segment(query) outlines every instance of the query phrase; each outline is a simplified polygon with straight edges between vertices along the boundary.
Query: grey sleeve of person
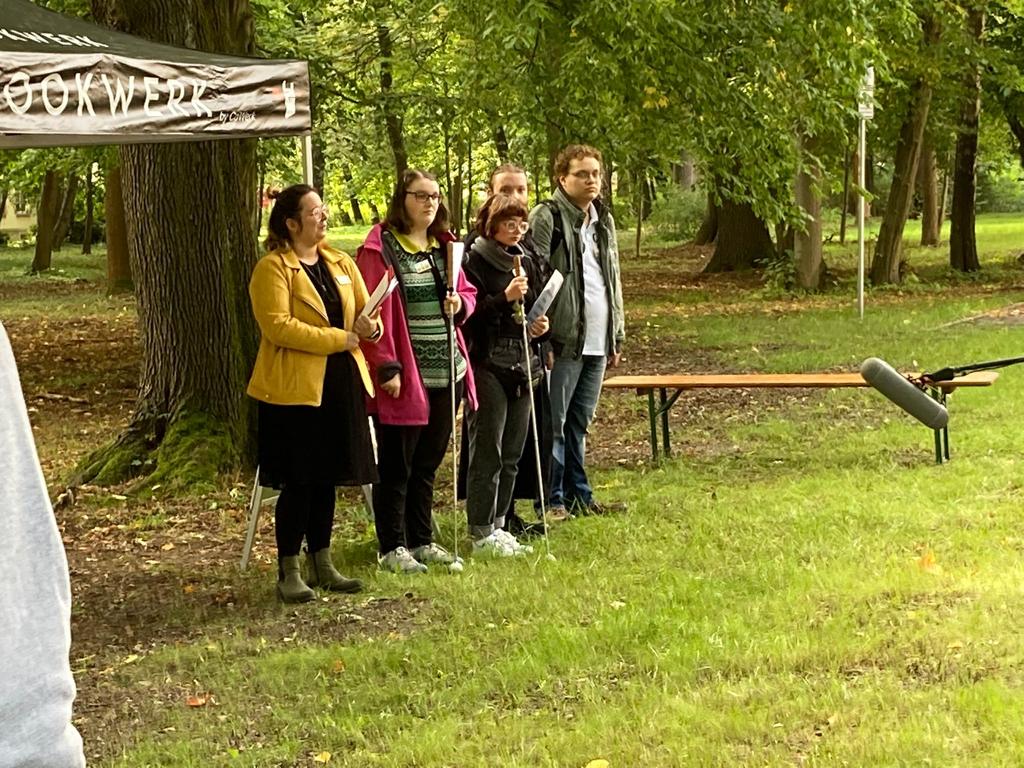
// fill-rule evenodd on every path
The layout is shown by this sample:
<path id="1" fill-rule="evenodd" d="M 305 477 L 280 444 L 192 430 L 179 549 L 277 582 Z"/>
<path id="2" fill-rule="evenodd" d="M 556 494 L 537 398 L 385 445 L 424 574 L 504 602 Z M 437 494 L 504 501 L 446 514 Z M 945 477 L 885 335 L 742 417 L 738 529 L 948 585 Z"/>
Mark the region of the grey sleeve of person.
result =
<path id="1" fill-rule="evenodd" d="M 71 723 L 75 686 L 69 665 L 71 596 L 67 561 L 41 471 L 12 351 L 5 330 L 0 323 L 0 629 L 0 768 L 82 768 L 85 764 L 81 737 Z"/>
<path id="2" fill-rule="evenodd" d="M 609 260 L 613 272 L 612 309 L 614 328 L 615 352 L 621 352 L 625 337 L 624 305 L 622 293 L 622 286 L 616 230 L 613 218 L 609 215 L 608 219 L 609 233 Z"/>
<path id="3" fill-rule="evenodd" d="M 551 256 L 551 241 L 554 224 L 553 215 L 549 208 L 543 204 L 539 204 L 532 209 L 529 215 L 530 232 L 532 237 L 535 251 L 541 262 L 550 262 Z"/>

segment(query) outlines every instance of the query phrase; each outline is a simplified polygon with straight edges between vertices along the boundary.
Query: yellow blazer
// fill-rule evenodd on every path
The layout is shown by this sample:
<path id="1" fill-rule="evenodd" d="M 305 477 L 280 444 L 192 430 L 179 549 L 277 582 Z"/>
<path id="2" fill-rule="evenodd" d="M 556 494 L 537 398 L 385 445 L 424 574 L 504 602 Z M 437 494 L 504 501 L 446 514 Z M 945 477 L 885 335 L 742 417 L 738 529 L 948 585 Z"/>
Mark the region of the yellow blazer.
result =
<path id="1" fill-rule="evenodd" d="M 264 402 L 283 405 L 320 405 L 328 355 L 343 351 L 356 318 L 368 299 L 367 289 L 359 271 L 349 256 L 321 242 L 317 247 L 338 291 L 344 308 L 344 330 L 331 326 L 322 300 L 292 249 L 280 249 L 269 253 L 258 262 L 253 272 L 249 287 L 252 308 L 262 336 L 257 357 L 247 391 L 247 395 Z M 350 352 L 355 357 L 367 395 L 373 396 L 373 386 L 364 356 L 358 346 Z"/>

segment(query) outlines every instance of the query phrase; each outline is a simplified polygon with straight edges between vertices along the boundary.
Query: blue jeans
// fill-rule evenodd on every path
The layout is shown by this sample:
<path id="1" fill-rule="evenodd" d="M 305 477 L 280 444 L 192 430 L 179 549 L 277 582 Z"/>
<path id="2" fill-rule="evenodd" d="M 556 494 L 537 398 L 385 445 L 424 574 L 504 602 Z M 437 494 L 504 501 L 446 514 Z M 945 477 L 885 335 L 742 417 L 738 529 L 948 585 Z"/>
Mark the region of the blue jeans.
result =
<path id="1" fill-rule="evenodd" d="M 588 481 L 585 469 L 586 435 L 587 429 L 596 411 L 607 361 L 607 357 L 586 355 L 578 360 L 556 358 L 550 376 L 550 398 L 553 440 L 550 506 L 590 505 L 593 500 L 593 493 Z"/>

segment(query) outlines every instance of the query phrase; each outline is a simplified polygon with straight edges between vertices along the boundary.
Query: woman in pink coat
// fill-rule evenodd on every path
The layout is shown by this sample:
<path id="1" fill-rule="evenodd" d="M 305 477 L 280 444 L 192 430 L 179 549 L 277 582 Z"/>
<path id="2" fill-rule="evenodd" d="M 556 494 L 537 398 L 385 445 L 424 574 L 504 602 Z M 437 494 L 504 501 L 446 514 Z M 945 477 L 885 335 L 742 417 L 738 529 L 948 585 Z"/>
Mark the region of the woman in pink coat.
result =
<path id="1" fill-rule="evenodd" d="M 452 430 L 450 400 L 453 384 L 457 402 L 465 397 L 471 409 L 476 407 L 474 383 L 461 328 L 475 307 L 476 292 L 459 271 L 455 293 L 447 298 L 446 245 L 455 238 L 448 232 L 448 212 L 442 203 L 436 178 L 422 170 L 405 170 L 396 188 L 385 221 L 371 230 L 357 254 L 357 265 L 370 291 L 390 269 L 398 277 L 400 286 L 382 305 L 383 336 L 376 344 L 363 346 L 377 389 L 368 409 L 374 416 L 378 446 L 379 481 L 372 489 L 380 568 L 401 573 L 421 573 L 433 565 L 461 571 L 461 561 L 433 541 L 432 513 L 434 477 L 446 453 Z M 451 381 L 447 323 L 454 322 L 456 337 L 455 382 Z"/>

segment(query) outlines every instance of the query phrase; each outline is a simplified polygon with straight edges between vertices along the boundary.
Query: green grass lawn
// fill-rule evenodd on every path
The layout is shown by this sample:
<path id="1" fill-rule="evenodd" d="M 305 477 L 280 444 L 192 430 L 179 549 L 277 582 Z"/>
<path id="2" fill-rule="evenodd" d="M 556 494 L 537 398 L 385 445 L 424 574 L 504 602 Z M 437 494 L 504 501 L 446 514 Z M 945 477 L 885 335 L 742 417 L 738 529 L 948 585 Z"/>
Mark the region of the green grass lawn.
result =
<path id="1" fill-rule="evenodd" d="M 951 401 L 952 463 L 934 465 L 929 432 L 870 390 L 684 397 L 673 414 L 676 458 L 657 467 L 647 463 L 643 404 L 628 393 L 606 393 L 592 435 L 598 496 L 630 503 L 628 514 L 566 522 L 550 536 L 555 563 L 539 554 L 511 562 L 468 561 L 465 574 L 404 578 L 375 572 L 371 523 L 349 494 L 338 515 L 338 556 L 347 571 L 367 580 L 367 593 L 287 608 L 273 602 L 272 527 L 263 525 L 253 567 L 239 575 L 235 564 L 243 537 L 248 478 L 227 479 L 220 493 L 191 500 L 118 499 L 97 491 L 61 516 L 71 553 L 78 637 L 71 653 L 82 700 L 77 716 L 93 766 L 443 766 L 578 767 L 603 759 L 613 768 L 685 766 L 1012 766 L 1024 764 L 1024 532 L 1020 524 L 1024 495 L 1024 367 L 1006 369 L 992 389 L 959 392 Z M 1024 301 L 1024 270 L 1014 259 L 1024 247 L 1024 217 L 987 216 L 978 225 L 983 272 L 974 278 L 948 274 L 945 249 L 908 249 L 915 283 L 869 293 L 866 318 L 858 320 L 851 288 L 851 245 L 830 247 L 826 257 L 841 277 L 820 297 L 769 297 L 757 285 L 710 277 L 662 280 L 666 265 L 657 254 L 623 260 L 629 318 L 626 372 L 656 369 L 755 371 L 853 370 L 865 356 L 880 356 L 902 367 L 927 369 L 1024 354 L 1024 325 L 995 312 Z M 0 254 L 0 292 L 17 285 L 17 313 L 0 312 L 22 333 L 54 298 L 26 296 L 9 252 Z M 121 311 L 94 288 L 58 299 L 98 317 Z M 61 433 L 40 430 L 43 463 L 63 450 Z M 452 513 L 443 507 L 444 544 L 451 544 Z M 114 550 L 125 555 L 116 570 L 103 564 Z"/>

